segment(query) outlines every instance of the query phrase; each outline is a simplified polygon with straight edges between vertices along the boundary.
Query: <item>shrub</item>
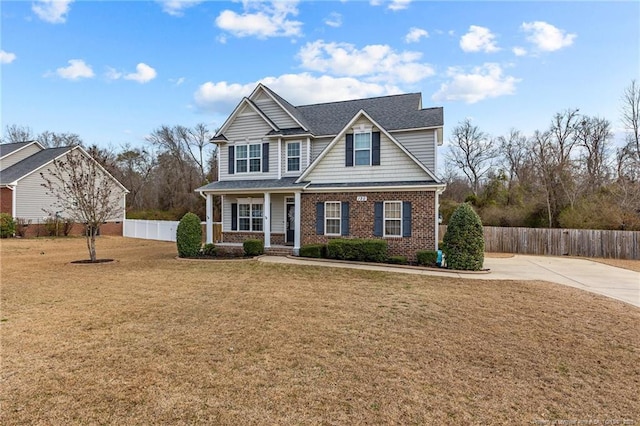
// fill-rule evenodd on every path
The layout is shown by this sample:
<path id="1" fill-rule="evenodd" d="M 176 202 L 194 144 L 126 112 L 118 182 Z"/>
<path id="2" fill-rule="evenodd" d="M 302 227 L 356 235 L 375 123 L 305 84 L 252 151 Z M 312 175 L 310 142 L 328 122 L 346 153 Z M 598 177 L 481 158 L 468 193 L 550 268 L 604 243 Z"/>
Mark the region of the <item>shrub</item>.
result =
<path id="1" fill-rule="evenodd" d="M 373 262 L 387 262 L 387 243 L 385 240 L 373 239 L 334 239 L 329 241 L 327 248 L 327 257 L 342 260 Z"/>
<path id="2" fill-rule="evenodd" d="M 327 257 L 327 246 L 324 244 L 309 244 L 301 247 L 299 254 L 301 257 L 318 258 L 322 258 Z"/>
<path id="3" fill-rule="evenodd" d="M 57 217 L 47 217 L 44 222 L 44 229 L 47 236 L 53 236 L 57 237 L 62 235 L 67 236 L 69 235 L 73 225 L 73 222 L 69 219 L 64 219 Z"/>
<path id="4" fill-rule="evenodd" d="M 435 251 L 429 251 L 423 250 L 417 252 L 416 256 L 418 265 L 422 266 L 435 267 L 437 266 L 437 259 L 438 253 Z"/>
<path id="5" fill-rule="evenodd" d="M 178 225 L 176 233 L 176 240 L 179 257 L 198 257 L 202 243 L 202 235 L 201 222 L 198 216 L 189 212 L 183 216 Z"/>
<path id="6" fill-rule="evenodd" d="M 5 238 L 13 236 L 15 233 L 16 226 L 13 218 L 10 214 L 6 213 L 0 213 L 0 237 Z"/>
<path id="7" fill-rule="evenodd" d="M 252 239 L 243 241 L 243 246 L 244 252 L 246 256 L 258 256 L 264 254 L 264 244 L 262 240 Z"/>
<path id="8" fill-rule="evenodd" d="M 404 265 L 408 264 L 408 258 L 405 256 L 398 255 L 394 256 L 390 256 L 387 262 L 391 264 L 397 264 Z"/>
<path id="9" fill-rule="evenodd" d="M 447 267 L 451 269 L 466 270 L 479 270 L 482 268 L 484 259 L 484 242 L 482 222 L 477 214 L 469 204 L 465 203 L 458 207 L 454 212 L 450 220 L 445 234 L 443 240 L 444 245 L 443 249 L 445 256 Z"/>
<path id="10" fill-rule="evenodd" d="M 217 248 L 214 244 L 210 243 L 206 243 L 202 248 L 202 255 L 210 257 L 215 257 L 217 253 Z"/>

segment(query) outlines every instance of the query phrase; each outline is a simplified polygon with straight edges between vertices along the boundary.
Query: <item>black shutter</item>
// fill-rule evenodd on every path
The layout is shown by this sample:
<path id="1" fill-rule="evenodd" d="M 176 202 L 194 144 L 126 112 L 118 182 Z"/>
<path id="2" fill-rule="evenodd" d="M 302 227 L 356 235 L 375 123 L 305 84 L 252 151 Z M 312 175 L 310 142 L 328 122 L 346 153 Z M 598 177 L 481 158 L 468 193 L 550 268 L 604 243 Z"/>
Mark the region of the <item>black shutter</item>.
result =
<path id="1" fill-rule="evenodd" d="M 383 236 L 383 202 L 374 202 L 374 230 L 373 235 L 379 237 Z"/>
<path id="2" fill-rule="evenodd" d="M 347 134 L 346 137 L 345 161 L 345 167 L 349 167 L 353 166 L 354 148 L 353 139 L 353 134 Z"/>
<path id="3" fill-rule="evenodd" d="M 237 231 L 238 206 L 237 203 L 232 203 L 231 206 L 231 230 L 233 231 Z"/>
<path id="4" fill-rule="evenodd" d="M 402 226 L 403 232 L 402 237 L 411 237 L 412 231 L 412 215 L 411 202 L 405 201 L 404 200 L 402 208 Z"/>
<path id="5" fill-rule="evenodd" d="M 344 236 L 348 236 L 349 234 L 349 202 L 342 202 L 341 205 L 341 235 Z"/>
<path id="6" fill-rule="evenodd" d="M 263 143 L 262 146 L 262 172 L 269 172 L 269 143 Z"/>
<path id="7" fill-rule="evenodd" d="M 316 204 L 316 234 L 319 235 L 324 235 L 324 204 L 323 202 L 319 202 L 317 203 Z"/>
<path id="8" fill-rule="evenodd" d="M 380 165 L 380 132 L 373 132 L 372 135 L 372 165 Z"/>
<path id="9" fill-rule="evenodd" d="M 235 158 L 235 153 L 234 146 L 229 146 L 228 149 L 228 155 L 229 153 L 228 160 L 228 174 L 234 174 Z"/>

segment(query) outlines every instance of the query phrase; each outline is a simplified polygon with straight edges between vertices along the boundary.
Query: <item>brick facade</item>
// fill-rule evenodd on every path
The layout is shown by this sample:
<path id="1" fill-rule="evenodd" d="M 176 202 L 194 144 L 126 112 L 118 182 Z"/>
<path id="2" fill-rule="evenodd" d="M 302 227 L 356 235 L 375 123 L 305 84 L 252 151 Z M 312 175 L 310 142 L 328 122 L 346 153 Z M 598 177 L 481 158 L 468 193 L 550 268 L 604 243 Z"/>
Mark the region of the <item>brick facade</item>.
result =
<path id="1" fill-rule="evenodd" d="M 434 250 L 436 245 L 435 236 L 435 191 L 408 191 L 403 192 L 311 193 L 303 193 L 301 198 L 302 202 L 301 209 L 302 214 L 301 225 L 301 244 L 326 243 L 332 238 L 342 238 L 340 237 L 329 237 L 316 234 L 316 203 L 330 201 L 349 202 L 350 224 L 349 238 L 382 238 L 374 236 L 374 203 L 386 201 L 408 201 L 412 203 L 412 237 L 383 237 L 388 243 L 388 255 L 402 255 L 407 256 L 409 260 L 414 261 L 417 250 Z M 366 196 L 366 201 L 358 201 L 358 196 Z"/>
<path id="2" fill-rule="evenodd" d="M 252 239 L 264 240 L 264 233 L 260 232 L 227 231 L 223 233 L 222 242 L 227 243 L 242 243 L 247 240 Z M 285 235 L 281 233 L 271 233 L 271 245 L 285 245 Z"/>
<path id="3" fill-rule="evenodd" d="M 13 191 L 10 188 L 4 187 L 0 189 L 0 212 L 3 213 L 12 214 Z"/>
<path id="4" fill-rule="evenodd" d="M 23 227 L 23 236 L 28 238 L 31 237 L 40 237 L 49 236 L 48 232 L 43 224 L 38 224 L 30 223 Z M 100 235 L 123 236 L 123 222 L 107 222 L 100 226 Z M 84 235 L 85 229 L 84 225 L 78 224 L 74 224 L 69 233 L 70 236 L 77 236 Z M 59 236 L 64 236 L 61 227 L 59 231 Z"/>

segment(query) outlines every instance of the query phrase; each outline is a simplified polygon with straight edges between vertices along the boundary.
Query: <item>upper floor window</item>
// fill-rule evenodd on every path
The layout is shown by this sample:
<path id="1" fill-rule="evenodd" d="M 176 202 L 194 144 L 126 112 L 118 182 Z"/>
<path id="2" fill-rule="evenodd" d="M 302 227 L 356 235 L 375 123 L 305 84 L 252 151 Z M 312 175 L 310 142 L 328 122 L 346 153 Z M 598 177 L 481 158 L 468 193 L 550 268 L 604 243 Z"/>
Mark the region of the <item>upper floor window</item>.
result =
<path id="1" fill-rule="evenodd" d="M 354 163 L 356 166 L 361 165 L 371 165 L 371 154 L 372 150 L 371 137 L 371 132 L 364 133 L 354 133 Z"/>
<path id="2" fill-rule="evenodd" d="M 300 142 L 287 142 L 286 148 L 287 154 L 287 172 L 300 171 L 300 165 L 301 151 Z"/>
<path id="3" fill-rule="evenodd" d="M 237 145 L 235 149 L 236 173 L 257 172 L 261 172 L 262 148 L 262 144 L 258 143 L 259 144 Z"/>

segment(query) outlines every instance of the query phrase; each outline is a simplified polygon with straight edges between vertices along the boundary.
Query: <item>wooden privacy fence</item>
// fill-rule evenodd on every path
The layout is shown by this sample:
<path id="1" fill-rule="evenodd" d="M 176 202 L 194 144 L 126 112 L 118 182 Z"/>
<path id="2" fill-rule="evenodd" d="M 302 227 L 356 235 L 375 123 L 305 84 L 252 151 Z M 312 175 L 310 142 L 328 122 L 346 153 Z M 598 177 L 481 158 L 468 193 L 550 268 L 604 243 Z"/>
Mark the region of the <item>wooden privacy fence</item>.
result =
<path id="1" fill-rule="evenodd" d="M 632 259 L 640 260 L 640 231 L 593 230 L 577 229 L 560 229 L 509 227 L 492 227 L 484 226 L 485 251 L 493 252 L 562 256 L 571 256 Z M 440 225 L 439 233 L 441 241 L 444 236 L 447 226 Z"/>

